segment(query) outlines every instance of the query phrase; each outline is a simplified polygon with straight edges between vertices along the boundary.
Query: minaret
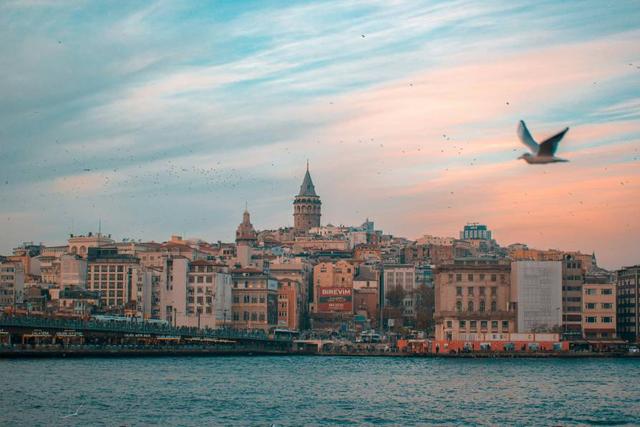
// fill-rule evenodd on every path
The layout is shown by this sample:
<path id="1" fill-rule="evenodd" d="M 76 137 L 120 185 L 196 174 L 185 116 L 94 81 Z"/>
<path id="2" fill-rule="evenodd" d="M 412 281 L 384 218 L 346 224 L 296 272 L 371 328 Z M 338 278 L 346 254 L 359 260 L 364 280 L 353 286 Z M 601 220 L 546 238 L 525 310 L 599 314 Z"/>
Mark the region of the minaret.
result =
<path id="1" fill-rule="evenodd" d="M 252 249 L 255 245 L 257 241 L 257 235 L 250 221 L 250 215 L 246 207 L 243 216 L 243 221 L 238 227 L 236 233 L 236 249 L 238 262 L 243 267 L 249 266 L 251 261 Z"/>
<path id="2" fill-rule="evenodd" d="M 294 228 L 297 233 L 306 233 L 311 228 L 320 226 L 321 210 L 321 201 L 319 196 L 315 193 L 315 189 L 309 171 L 309 164 L 307 160 L 307 168 L 299 193 L 295 198 L 293 203 L 294 209 Z"/>

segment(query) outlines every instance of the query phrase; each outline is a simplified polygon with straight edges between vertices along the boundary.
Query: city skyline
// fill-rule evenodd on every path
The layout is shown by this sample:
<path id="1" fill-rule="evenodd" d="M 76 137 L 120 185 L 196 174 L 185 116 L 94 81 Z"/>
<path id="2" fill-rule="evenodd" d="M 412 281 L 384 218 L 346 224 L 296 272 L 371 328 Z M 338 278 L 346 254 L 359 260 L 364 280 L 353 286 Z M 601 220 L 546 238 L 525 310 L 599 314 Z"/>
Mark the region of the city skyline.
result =
<path id="1" fill-rule="evenodd" d="M 456 237 L 463 224 L 474 220 L 488 225 L 501 245 L 519 242 L 540 249 L 595 251 L 601 264 L 609 268 L 637 263 L 640 209 L 638 159 L 640 155 L 640 46 L 640 12 L 631 1 L 602 6 L 598 2 L 540 3 L 535 6 L 468 3 L 430 5 L 333 2 L 287 6 L 272 1 L 240 6 L 217 4 L 195 15 L 189 5 L 159 2 L 144 7 L 25 1 L 0 5 L 0 44 L 6 77 L 0 84 L 1 131 L 0 252 L 6 253 L 23 241 L 63 242 L 68 232 L 96 231 L 99 218 L 113 236 L 161 241 L 176 233 L 206 239 L 231 241 L 246 200 L 257 229 L 292 226 L 291 206 L 309 157 L 317 192 L 322 198 L 322 224 L 359 224 L 368 216 L 385 232 L 415 240 L 425 233 Z M 515 159 L 526 150 L 516 139 L 515 129 L 519 119 L 525 119 L 539 139 L 566 125 L 571 128 L 558 153 L 571 163 L 530 168 Z"/>

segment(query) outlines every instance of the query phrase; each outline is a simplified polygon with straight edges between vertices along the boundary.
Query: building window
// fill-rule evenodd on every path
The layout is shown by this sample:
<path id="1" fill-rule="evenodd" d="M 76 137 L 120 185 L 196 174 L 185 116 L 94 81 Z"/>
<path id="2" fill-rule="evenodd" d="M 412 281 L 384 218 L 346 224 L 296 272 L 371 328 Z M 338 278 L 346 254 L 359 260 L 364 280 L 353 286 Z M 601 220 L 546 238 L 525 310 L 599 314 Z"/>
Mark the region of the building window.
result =
<path id="1" fill-rule="evenodd" d="M 587 288 L 586 290 L 586 294 L 589 295 L 594 295 L 596 294 L 596 290 L 592 288 Z"/>
<path id="2" fill-rule="evenodd" d="M 251 315 L 251 320 L 253 321 L 257 321 L 258 319 L 257 313 L 256 312 L 252 312 Z"/>
<path id="3" fill-rule="evenodd" d="M 458 282 L 462 281 L 462 274 L 456 274 L 456 282 Z"/>
<path id="4" fill-rule="evenodd" d="M 586 322 L 589 323 L 596 323 L 596 317 L 592 317 L 590 316 L 586 318 Z"/>
<path id="5" fill-rule="evenodd" d="M 233 296 L 233 303 L 238 304 L 239 302 L 239 296 L 235 295 L 237 296 Z"/>
<path id="6" fill-rule="evenodd" d="M 474 306 L 473 301 L 468 301 L 467 311 L 472 312 L 474 311 Z"/>
<path id="7" fill-rule="evenodd" d="M 458 300 L 456 303 L 456 310 L 457 312 L 461 312 L 462 310 L 462 301 Z"/>
<path id="8" fill-rule="evenodd" d="M 471 320 L 470 323 L 470 329 L 472 330 L 476 330 L 477 328 L 477 321 L 473 320 Z"/>
<path id="9" fill-rule="evenodd" d="M 468 281 L 471 281 L 472 283 L 473 279 L 473 274 L 468 274 Z"/>
<path id="10" fill-rule="evenodd" d="M 595 309 L 596 305 L 595 303 L 586 303 L 585 305 L 587 309 Z"/>
<path id="11" fill-rule="evenodd" d="M 602 317 L 601 320 L 603 323 L 612 323 L 612 317 L 606 316 L 607 317 Z"/>
<path id="12" fill-rule="evenodd" d="M 466 329 L 466 321 L 464 320 L 460 320 L 459 323 L 459 329 L 463 329 L 462 330 Z"/>
<path id="13" fill-rule="evenodd" d="M 474 288 L 472 287 L 468 287 L 468 295 L 474 295 Z"/>
<path id="14" fill-rule="evenodd" d="M 491 276 L 491 280 L 492 282 L 496 282 L 497 280 L 497 276 L 496 274 L 492 274 Z"/>
<path id="15" fill-rule="evenodd" d="M 450 320 L 449 319 L 446 323 L 446 327 L 449 329 L 453 328 L 452 327 L 452 321 Z"/>
<path id="16" fill-rule="evenodd" d="M 481 296 L 485 296 L 485 287 L 479 287 L 479 295 Z"/>
<path id="17" fill-rule="evenodd" d="M 456 295 L 458 296 L 462 296 L 462 287 L 456 287 Z"/>
<path id="18" fill-rule="evenodd" d="M 479 280 L 481 281 L 485 280 L 485 274 L 483 273 L 482 272 L 479 276 Z"/>
<path id="19" fill-rule="evenodd" d="M 491 327 L 492 331 L 497 332 L 498 330 L 498 322 L 497 320 L 493 320 L 492 322 L 491 320 Z"/>
<path id="20" fill-rule="evenodd" d="M 245 311 L 243 313 L 243 319 L 244 321 L 248 321 L 249 319 L 249 312 Z"/>
<path id="21" fill-rule="evenodd" d="M 488 322 L 486 321 L 481 321 L 481 330 L 486 330 L 488 326 Z"/>
<path id="22" fill-rule="evenodd" d="M 502 330 L 503 332 L 507 332 L 509 329 L 509 322 L 507 321 L 502 321 Z"/>
<path id="23" fill-rule="evenodd" d="M 612 307 L 612 303 L 602 303 L 601 306 L 604 309 L 611 309 Z"/>
<path id="24" fill-rule="evenodd" d="M 481 300 L 479 304 L 479 310 L 480 312 L 484 312 L 485 310 L 485 301 L 483 300 Z"/>
<path id="25" fill-rule="evenodd" d="M 491 304 L 491 311 L 493 312 L 497 311 L 497 303 L 496 301 L 492 301 Z"/>
<path id="26" fill-rule="evenodd" d="M 491 287 L 491 296 L 497 296 L 497 287 Z"/>
<path id="27" fill-rule="evenodd" d="M 601 295 L 611 295 L 612 293 L 612 289 L 601 289 Z"/>

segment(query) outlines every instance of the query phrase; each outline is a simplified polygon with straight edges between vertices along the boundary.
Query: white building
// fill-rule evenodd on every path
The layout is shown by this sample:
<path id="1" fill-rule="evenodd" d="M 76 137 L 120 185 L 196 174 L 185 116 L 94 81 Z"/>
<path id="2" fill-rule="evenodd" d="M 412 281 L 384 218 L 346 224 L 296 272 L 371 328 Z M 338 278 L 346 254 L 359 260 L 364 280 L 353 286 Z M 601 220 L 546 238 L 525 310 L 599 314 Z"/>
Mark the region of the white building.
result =
<path id="1" fill-rule="evenodd" d="M 517 312 L 517 332 L 521 333 L 538 332 L 548 332 L 560 329 L 562 322 L 562 263 L 558 261 L 516 261 L 511 263 L 511 283 L 512 287 L 511 294 L 512 303 L 515 303 Z"/>
<path id="2" fill-rule="evenodd" d="M 218 328 L 231 321 L 232 289 L 232 282 L 231 275 L 222 271 L 227 268 L 208 261 L 199 260 L 191 262 L 183 256 L 165 260 L 165 266 L 160 281 L 160 318 L 167 321 L 176 326 L 182 326 L 206 328 Z"/>
<path id="3" fill-rule="evenodd" d="M 398 287 L 403 289 L 404 293 L 403 308 L 403 317 L 408 318 L 415 318 L 415 298 L 416 281 L 415 266 L 411 264 L 389 264 L 383 266 L 384 305 L 389 305 L 388 296 L 389 292 Z"/>
<path id="4" fill-rule="evenodd" d="M 87 273 L 88 267 L 87 260 L 77 255 L 71 254 L 65 254 L 60 257 L 60 279 L 58 283 L 63 287 L 76 286 L 86 288 L 87 284 Z"/>

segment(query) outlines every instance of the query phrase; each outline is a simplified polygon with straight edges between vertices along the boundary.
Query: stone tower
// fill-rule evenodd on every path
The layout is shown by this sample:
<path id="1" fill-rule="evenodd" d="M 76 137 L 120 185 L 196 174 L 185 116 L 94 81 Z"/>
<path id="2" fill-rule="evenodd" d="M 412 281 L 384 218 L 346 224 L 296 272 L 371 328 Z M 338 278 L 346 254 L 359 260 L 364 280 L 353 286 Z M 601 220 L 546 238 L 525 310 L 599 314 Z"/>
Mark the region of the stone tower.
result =
<path id="1" fill-rule="evenodd" d="M 311 227 L 320 227 L 321 209 L 321 202 L 320 198 L 316 193 L 309 171 L 309 165 L 307 161 L 307 169 L 299 193 L 295 198 L 293 203 L 294 209 L 294 228 L 297 233 L 306 233 Z"/>
<path id="2" fill-rule="evenodd" d="M 242 223 L 238 227 L 236 233 L 236 244 L 237 260 L 242 267 L 246 267 L 250 265 L 251 261 L 252 249 L 255 245 L 257 241 L 257 234 L 250 221 L 250 215 L 247 209 L 244 210 Z"/>

